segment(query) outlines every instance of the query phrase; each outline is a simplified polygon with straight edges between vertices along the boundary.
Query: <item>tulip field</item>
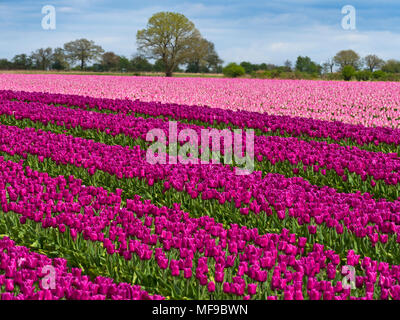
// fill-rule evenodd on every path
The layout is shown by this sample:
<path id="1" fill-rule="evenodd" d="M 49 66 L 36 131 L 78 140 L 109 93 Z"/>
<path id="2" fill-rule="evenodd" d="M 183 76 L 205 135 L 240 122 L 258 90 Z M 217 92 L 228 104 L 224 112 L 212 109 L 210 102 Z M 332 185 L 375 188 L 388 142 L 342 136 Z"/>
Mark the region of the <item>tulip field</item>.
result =
<path id="1" fill-rule="evenodd" d="M 285 80 L 226 79 L 0 74 L 0 299 L 5 300 L 89 300 L 195 300 L 224 299 L 253 300 L 400 300 L 400 84 L 387 82 L 358 82 Z M 197 133 L 204 129 L 254 131 L 254 170 L 245 175 L 235 174 L 238 163 L 148 163 L 146 153 L 150 144 L 146 137 L 149 130 L 158 129 L 168 134 L 170 122 L 176 123 L 178 130 L 189 129 Z"/>

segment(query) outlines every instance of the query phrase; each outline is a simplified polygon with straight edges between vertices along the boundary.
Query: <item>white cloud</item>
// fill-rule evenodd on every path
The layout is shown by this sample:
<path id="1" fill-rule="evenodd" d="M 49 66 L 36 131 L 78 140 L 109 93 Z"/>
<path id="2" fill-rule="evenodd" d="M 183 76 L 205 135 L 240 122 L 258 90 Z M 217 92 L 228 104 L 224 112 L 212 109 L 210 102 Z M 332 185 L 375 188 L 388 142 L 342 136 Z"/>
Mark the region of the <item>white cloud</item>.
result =
<path id="1" fill-rule="evenodd" d="M 59 13 L 79 13 L 82 11 L 75 7 L 56 7 L 56 11 Z"/>

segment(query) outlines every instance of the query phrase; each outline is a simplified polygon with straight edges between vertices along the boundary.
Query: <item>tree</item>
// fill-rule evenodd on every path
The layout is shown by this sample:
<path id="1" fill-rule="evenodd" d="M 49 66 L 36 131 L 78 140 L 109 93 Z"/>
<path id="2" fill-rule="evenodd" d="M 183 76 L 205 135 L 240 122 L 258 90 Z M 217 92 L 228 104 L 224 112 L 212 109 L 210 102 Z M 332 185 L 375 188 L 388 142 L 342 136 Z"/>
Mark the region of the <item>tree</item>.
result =
<path id="1" fill-rule="evenodd" d="M 240 63 L 240 66 L 244 69 L 246 74 L 250 74 L 255 71 L 257 70 L 257 65 L 255 65 L 249 62 L 245 61 L 244 61 Z"/>
<path id="2" fill-rule="evenodd" d="M 292 71 L 292 62 L 290 60 L 286 60 L 284 63 L 285 71 L 290 72 Z"/>
<path id="3" fill-rule="evenodd" d="M 74 41 L 64 44 L 64 49 L 66 53 L 68 58 L 74 63 L 76 62 L 80 62 L 80 68 L 82 71 L 88 62 L 94 60 L 98 60 L 104 51 L 101 46 L 95 45 L 94 41 L 90 41 L 86 39 L 79 39 Z"/>
<path id="4" fill-rule="evenodd" d="M 25 54 L 20 54 L 13 57 L 12 62 L 13 68 L 17 69 L 21 69 L 25 70 L 33 68 L 32 67 L 32 61 L 30 57 L 29 57 Z"/>
<path id="5" fill-rule="evenodd" d="M 377 56 L 370 54 L 372 55 L 368 55 L 364 58 L 364 62 L 365 64 L 368 68 L 370 72 L 372 72 L 376 69 L 377 69 L 381 68 L 384 64 L 384 61 Z"/>
<path id="6" fill-rule="evenodd" d="M 67 60 L 67 58 L 63 49 L 64 48 L 56 48 L 53 53 L 52 60 L 52 69 L 58 70 L 62 70 L 69 69 L 69 64 Z"/>
<path id="7" fill-rule="evenodd" d="M 268 70 L 268 65 L 266 63 L 262 63 L 257 66 L 257 70 Z"/>
<path id="8" fill-rule="evenodd" d="M 209 42 L 205 39 L 201 37 L 199 37 L 193 41 L 190 47 L 191 52 L 190 53 L 187 60 L 187 72 L 200 73 L 198 72 L 204 71 L 208 71 L 206 66 L 207 62 L 205 59 L 208 53 L 209 49 Z"/>
<path id="9" fill-rule="evenodd" d="M 124 56 L 120 56 L 119 59 L 118 65 L 118 69 L 123 72 L 125 72 L 133 69 L 131 63 L 128 58 Z"/>
<path id="10" fill-rule="evenodd" d="M 355 68 L 351 65 L 345 65 L 342 70 L 342 75 L 345 81 L 350 81 L 353 76 L 355 76 L 356 70 L 355 72 Z"/>
<path id="11" fill-rule="evenodd" d="M 215 47 L 213 43 L 201 37 L 193 41 L 191 48 L 191 52 L 188 59 L 186 72 L 198 73 L 200 72 L 207 73 L 211 71 L 215 72 L 222 63 L 223 62 L 219 57 L 215 50 Z"/>
<path id="12" fill-rule="evenodd" d="M 52 48 L 48 47 L 49 48 L 41 48 L 31 53 L 31 59 L 36 68 L 40 69 L 41 70 L 46 70 L 50 69 L 53 52 Z"/>
<path id="13" fill-rule="evenodd" d="M 222 65 L 223 61 L 216 52 L 214 43 L 208 41 L 208 50 L 207 54 L 205 58 L 207 68 L 210 72 L 219 73 L 217 72 L 222 72 Z"/>
<path id="14" fill-rule="evenodd" d="M 153 66 L 152 71 L 159 72 L 165 72 L 166 67 L 164 61 L 161 59 L 157 59 L 159 60 L 156 60 Z M 172 74 L 174 72 L 179 72 L 180 70 L 178 66 L 170 73 Z"/>
<path id="15" fill-rule="evenodd" d="M 140 55 L 136 55 L 132 58 L 131 62 L 132 70 L 138 72 L 148 72 L 153 71 L 153 66 L 144 56 Z M 163 69 L 159 70 L 162 71 L 163 71 Z"/>
<path id="16" fill-rule="evenodd" d="M 223 69 L 223 74 L 228 77 L 232 77 L 233 78 L 241 76 L 245 74 L 245 70 L 242 66 L 238 65 L 235 63 L 230 63 L 224 68 Z"/>
<path id="17" fill-rule="evenodd" d="M 117 68 L 120 61 L 120 57 L 113 52 L 106 52 L 102 55 L 101 60 L 101 64 L 104 71 L 107 71 L 114 70 Z"/>
<path id="18" fill-rule="evenodd" d="M 373 79 L 378 80 L 385 80 L 387 76 L 386 72 L 385 72 L 381 70 L 376 70 L 378 71 L 374 71 L 372 74 Z"/>
<path id="19" fill-rule="evenodd" d="M 136 36 L 137 40 L 138 50 L 149 58 L 163 61 L 165 74 L 168 77 L 172 76 L 173 70 L 181 64 L 187 62 L 192 52 L 192 46 L 201 36 L 195 25 L 182 14 L 170 12 L 161 12 L 153 15 L 149 20 L 146 28 L 138 31 Z"/>
<path id="20" fill-rule="evenodd" d="M 351 50 L 343 50 L 339 52 L 338 52 L 333 59 L 333 60 L 337 66 L 339 66 L 341 70 L 346 66 L 351 65 L 349 66 L 353 66 L 353 68 L 357 70 L 361 65 L 361 62 L 360 57 L 355 51 Z"/>
<path id="21" fill-rule="evenodd" d="M 6 59 L 0 59 L 0 70 L 8 70 L 12 68 L 12 63 Z"/>
<path id="22" fill-rule="evenodd" d="M 372 72 L 369 70 L 360 70 L 355 73 L 355 76 L 358 81 L 369 81 L 372 77 Z"/>
<path id="23" fill-rule="evenodd" d="M 382 67 L 381 70 L 387 73 L 400 73 L 400 61 L 392 59 L 391 59 L 387 61 L 386 62 Z"/>
<path id="24" fill-rule="evenodd" d="M 336 63 L 332 60 L 334 59 L 329 59 L 323 63 L 322 66 L 323 73 L 333 73 L 333 68 L 335 64 Z"/>
<path id="25" fill-rule="evenodd" d="M 307 56 L 305 57 L 299 56 L 296 61 L 296 65 L 295 67 L 297 71 L 313 74 L 311 73 L 320 73 L 321 69 L 321 66 L 320 66 L 314 62 L 308 57 Z"/>

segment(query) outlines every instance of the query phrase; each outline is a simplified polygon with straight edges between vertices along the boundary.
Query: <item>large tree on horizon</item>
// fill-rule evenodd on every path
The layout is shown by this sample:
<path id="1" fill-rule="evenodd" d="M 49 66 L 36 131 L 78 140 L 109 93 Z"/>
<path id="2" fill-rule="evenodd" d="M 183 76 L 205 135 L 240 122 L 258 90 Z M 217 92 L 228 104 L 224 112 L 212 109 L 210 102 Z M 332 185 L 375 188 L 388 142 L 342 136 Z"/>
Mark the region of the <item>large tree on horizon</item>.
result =
<path id="1" fill-rule="evenodd" d="M 94 60 L 98 60 L 104 52 L 101 46 L 95 45 L 94 41 L 90 41 L 86 39 L 77 39 L 79 40 L 72 41 L 64 44 L 64 50 L 67 56 L 71 62 L 80 62 L 80 66 L 81 70 L 83 70 L 87 62 Z"/>
<path id="2" fill-rule="evenodd" d="M 166 76 L 170 77 L 175 69 L 181 64 L 187 62 L 191 55 L 193 46 L 196 45 L 201 37 L 200 33 L 192 22 L 182 14 L 171 12 L 160 12 L 153 15 L 148 21 L 146 28 L 138 31 L 136 36 L 138 48 L 138 51 L 148 58 L 156 60 L 162 60 Z"/>
<path id="3" fill-rule="evenodd" d="M 355 70 L 359 69 L 361 65 L 362 65 L 360 56 L 353 50 L 349 49 L 351 50 L 342 50 L 337 53 L 333 59 L 336 65 L 340 67 L 341 71 L 345 66 L 352 66 Z"/>

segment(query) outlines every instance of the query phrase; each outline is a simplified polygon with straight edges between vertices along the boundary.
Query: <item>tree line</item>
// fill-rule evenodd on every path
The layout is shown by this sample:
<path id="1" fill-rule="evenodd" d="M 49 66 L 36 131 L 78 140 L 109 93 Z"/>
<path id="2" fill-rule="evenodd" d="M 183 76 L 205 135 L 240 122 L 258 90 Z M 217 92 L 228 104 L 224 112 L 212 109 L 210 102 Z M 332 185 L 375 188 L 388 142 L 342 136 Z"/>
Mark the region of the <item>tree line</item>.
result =
<path id="1" fill-rule="evenodd" d="M 110 51 L 106 52 L 92 41 L 85 39 L 79 39 L 65 44 L 63 48 L 40 48 L 30 54 L 20 54 L 16 55 L 10 60 L 4 59 L 0 59 L 0 70 L 52 70 L 61 71 L 68 70 L 79 71 L 110 72 L 165 72 L 165 66 L 162 59 L 151 61 L 139 52 L 128 58 Z M 202 44 L 206 47 L 207 54 L 199 59 L 197 55 L 188 60 L 184 66 L 180 65 L 174 67 L 173 72 L 179 72 L 202 73 L 222 73 L 222 63 L 215 51 L 214 44 L 204 39 L 206 43 Z"/>
<path id="2" fill-rule="evenodd" d="M 113 71 L 118 72 L 164 72 L 166 76 L 172 76 L 173 72 L 208 73 L 223 73 L 229 77 L 237 77 L 247 75 L 259 78 L 321 78 L 350 80 L 354 78 L 358 80 L 400 80 L 400 61 L 392 59 L 385 61 L 376 55 L 372 54 L 362 57 L 353 50 L 341 50 L 335 56 L 320 64 L 317 63 L 307 56 L 298 56 L 294 64 L 288 60 L 281 66 L 266 63 L 256 64 L 246 61 L 239 64 L 231 63 L 222 68 L 223 62 L 216 51 L 214 44 L 203 37 L 200 32 L 190 20 L 182 14 L 171 12 L 160 12 L 153 15 L 149 20 L 145 28 L 137 31 L 136 40 L 138 51 L 130 59 L 110 51 L 106 52 L 102 47 L 87 39 L 80 39 L 66 43 L 62 47 L 54 48 L 40 48 L 30 54 L 18 54 L 9 61 L 5 59 L 0 59 L 0 69 L 75 70 L 83 70 L 101 72 Z"/>
<path id="3" fill-rule="evenodd" d="M 170 12 L 160 12 L 152 16 L 149 20 L 146 28 L 138 31 L 136 37 L 139 52 L 130 59 L 118 55 L 113 52 L 105 52 L 102 47 L 87 39 L 80 39 L 66 43 L 62 48 L 40 48 L 29 55 L 25 54 L 16 55 L 11 61 L 4 59 L 0 60 L 0 69 L 72 70 L 109 71 L 134 71 L 139 72 L 160 71 L 165 72 L 166 76 L 172 76 L 172 72 L 182 71 L 182 66 L 186 72 L 199 73 L 220 73 L 222 69 L 222 61 L 216 52 L 214 44 L 203 37 L 193 23 L 182 14 Z M 88 66 L 89 62 L 93 62 L 92 66 Z"/>
<path id="4" fill-rule="evenodd" d="M 259 78 L 288 78 L 299 79 L 326 78 L 334 80 L 342 79 L 347 80 L 355 79 L 360 81 L 375 80 L 400 80 L 400 61 L 392 59 L 385 61 L 374 54 L 372 54 L 362 57 L 353 50 L 341 50 L 335 56 L 320 64 L 317 63 L 307 56 L 298 56 L 294 64 L 287 59 L 282 66 L 264 63 L 258 64 L 253 64 L 247 61 L 244 61 L 238 64 L 234 63 L 230 63 L 223 69 L 223 73 L 229 77 L 238 77 L 248 75 Z"/>

